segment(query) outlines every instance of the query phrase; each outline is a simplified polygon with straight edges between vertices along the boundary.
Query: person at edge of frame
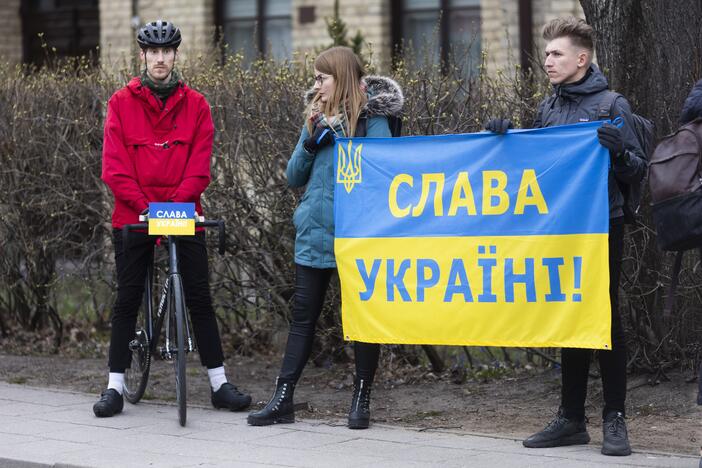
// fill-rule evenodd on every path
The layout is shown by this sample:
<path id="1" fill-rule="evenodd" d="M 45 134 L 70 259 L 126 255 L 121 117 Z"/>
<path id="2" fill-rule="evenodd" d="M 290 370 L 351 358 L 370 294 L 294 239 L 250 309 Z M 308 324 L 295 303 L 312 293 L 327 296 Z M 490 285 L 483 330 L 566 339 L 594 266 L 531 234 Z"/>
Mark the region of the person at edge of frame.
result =
<path id="1" fill-rule="evenodd" d="M 646 162 L 633 129 L 632 111 L 628 102 L 622 95 L 614 100 L 611 112 L 612 118 L 621 117 L 625 124 L 620 128 L 607 122 L 597 129 L 600 144 L 609 150 L 611 163 L 608 175 L 609 223 L 609 256 L 612 350 L 598 350 L 598 357 L 603 385 L 603 454 L 625 456 L 631 454 L 625 417 L 627 351 L 624 331 L 618 309 L 618 293 L 625 226 L 625 198 L 619 185 L 639 184 L 646 172 Z M 570 124 L 599 119 L 599 105 L 608 89 L 608 81 L 592 61 L 594 53 L 594 30 L 584 20 L 568 17 L 553 20 L 544 26 L 543 37 L 546 41 L 544 66 L 555 93 L 540 103 L 533 128 Z M 587 431 L 584 408 L 592 349 L 564 349 L 562 351 L 562 371 L 561 404 L 556 416 L 543 430 L 532 435 L 523 441 L 524 447 L 539 448 L 590 443 L 590 437 Z M 504 134 L 513 124 L 507 119 L 492 119 L 484 126 L 487 130 Z"/>
<path id="2" fill-rule="evenodd" d="M 681 126 L 697 118 L 702 117 L 702 80 L 698 80 L 695 84 L 684 102 L 679 122 Z"/>
<path id="3" fill-rule="evenodd" d="M 307 187 L 292 218 L 296 229 L 295 250 L 295 291 L 292 309 L 292 317 L 284 357 L 271 399 L 262 409 L 248 414 L 248 424 L 255 426 L 294 422 L 293 392 L 309 358 L 315 333 L 315 326 L 322 310 L 325 296 L 331 277 L 335 274 L 333 201 L 335 180 L 333 165 L 335 137 L 350 136 L 391 137 L 388 118 L 400 115 L 404 99 L 399 85 L 388 77 L 366 76 L 361 62 L 349 47 L 332 47 L 319 54 L 314 63 L 314 87 L 306 93 L 305 121 L 297 144 L 288 163 L 286 174 L 290 187 Z M 363 429 L 369 427 L 371 387 L 378 364 L 380 348 L 378 344 L 354 342 L 356 373 L 351 407 L 348 418 L 348 428 Z"/>
<path id="4" fill-rule="evenodd" d="M 104 131 L 102 178 L 114 194 L 112 221 L 118 289 L 111 320 L 112 328 L 109 352 L 109 375 L 107 387 L 92 408 L 97 417 L 110 417 L 123 411 L 124 371 L 130 366 L 131 354 L 128 345 L 134 335 L 138 310 L 143 297 L 147 265 L 152 262 L 156 238 L 140 232 L 130 233 L 128 256 L 124 251 L 121 226 L 138 222 L 139 215 L 146 212 L 150 202 L 194 202 L 198 213 L 202 213 L 200 198 L 211 180 L 210 167 L 214 128 L 209 105 L 203 96 L 185 84 L 175 66 L 181 39 L 180 30 L 171 22 L 159 20 L 144 25 L 137 33 L 141 61 L 144 65 L 143 73 L 115 92 L 108 102 Z M 197 232 L 195 236 L 181 238 L 179 242 L 179 258 L 186 302 L 191 318 L 202 365 L 207 367 L 211 390 L 211 402 L 215 408 L 224 408 L 234 411 L 247 409 L 252 397 L 241 392 L 226 379 L 221 341 L 209 289 L 208 264 L 204 232 Z"/>

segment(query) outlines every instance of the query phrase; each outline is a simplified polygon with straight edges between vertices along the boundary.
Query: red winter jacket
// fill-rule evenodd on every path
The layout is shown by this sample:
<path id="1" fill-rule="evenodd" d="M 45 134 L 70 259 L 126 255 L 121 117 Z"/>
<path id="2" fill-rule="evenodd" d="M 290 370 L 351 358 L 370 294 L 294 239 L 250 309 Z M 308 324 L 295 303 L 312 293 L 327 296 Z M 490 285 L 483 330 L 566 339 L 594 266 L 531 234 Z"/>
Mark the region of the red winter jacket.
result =
<path id="1" fill-rule="evenodd" d="M 210 182 L 210 160 L 212 149 L 214 129 L 209 106 L 204 97 L 181 82 L 165 104 L 146 86 L 142 86 L 140 78 L 136 77 L 125 87 L 115 92 L 108 102 L 104 131 L 102 179 L 110 188 L 116 200 L 111 222 L 114 228 L 120 228 L 125 224 L 138 223 L 138 216 L 147 207 L 149 202 L 195 202 L 197 213 L 202 214 L 200 197 Z"/>

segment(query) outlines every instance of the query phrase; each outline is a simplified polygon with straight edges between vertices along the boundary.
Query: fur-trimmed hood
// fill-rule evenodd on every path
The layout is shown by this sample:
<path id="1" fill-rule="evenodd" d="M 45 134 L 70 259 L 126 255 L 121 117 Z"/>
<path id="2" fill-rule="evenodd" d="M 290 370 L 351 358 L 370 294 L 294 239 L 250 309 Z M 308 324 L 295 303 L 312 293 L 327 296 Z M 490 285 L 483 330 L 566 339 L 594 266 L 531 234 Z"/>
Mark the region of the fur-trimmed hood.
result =
<path id="1" fill-rule="evenodd" d="M 368 96 L 368 100 L 363 110 L 368 115 L 377 115 L 398 117 L 401 115 L 404 102 L 404 96 L 398 83 L 392 79 L 384 76 L 372 75 L 367 75 L 362 79 L 366 84 Z M 316 94 L 314 88 L 307 90 L 304 97 L 305 105 L 309 104 Z"/>

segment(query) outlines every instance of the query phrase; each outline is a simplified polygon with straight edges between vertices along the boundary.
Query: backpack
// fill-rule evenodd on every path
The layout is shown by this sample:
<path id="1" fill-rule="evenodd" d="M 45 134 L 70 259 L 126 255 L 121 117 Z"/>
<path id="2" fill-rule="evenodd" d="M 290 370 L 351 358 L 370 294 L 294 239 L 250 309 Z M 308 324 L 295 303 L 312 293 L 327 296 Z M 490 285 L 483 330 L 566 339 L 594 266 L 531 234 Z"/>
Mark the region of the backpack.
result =
<path id="1" fill-rule="evenodd" d="M 632 185 L 623 183 L 617 180 L 618 187 L 623 195 L 625 203 L 623 207 L 625 222 L 629 224 L 633 224 L 640 209 L 641 201 L 643 192 L 646 182 L 646 175 L 639 183 Z M 649 161 L 653 151 L 654 145 L 654 132 L 655 128 L 653 122 L 646 118 L 634 113 L 631 115 L 634 127 L 634 133 L 645 158 Z M 613 115 L 612 110 L 615 100 L 622 95 L 607 89 L 598 105 L 597 120 L 612 120 L 617 117 Z M 543 108 L 548 106 L 549 103 L 556 99 L 556 95 L 553 95 L 545 105 L 540 107 L 536 120 L 541 121 L 543 117 Z"/>
<path id="2" fill-rule="evenodd" d="M 640 209 L 641 201 L 647 178 L 646 174 L 638 184 L 626 184 L 617 180 L 618 187 L 623 195 L 625 203 L 623 209 L 626 223 L 633 224 Z M 652 121 L 635 113 L 632 113 L 633 129 L 638 143 L 646 160 L 650 162 L 654 147 L 654 138 L 655 128 Z M 612 108 L 615 101 L 621 94 L 607 90 L 604 95 L 598 106 L 598 120 L 612 120 L 617 117 L 612 114 Z"/>
<path id="3" fill-rule="evenodd" d="M 402 118 L 399 116 L 385 116 L 388 121 L 388 123 L 392 137 L 397 137 L 401 136 L 402 126 Z M 367 133 L 367 121 L 368 117 L 364 111 L 359 117 L 358 121 L 356 126 L 355 137 L 365 137 Z"/>
<path id="4" fill-rule="evenodd" d="M 677 284 L 682 262 L 683 253 L 687 250 L 702 247 L 702 117 L 681 126 L 672 134 L 662 138 L 651 157 L 649 183 L 651 195 L 652 215 L 658 243 L 661 249 L 667 251 L 677 251 L 671 276 L 671 283 L 667 294 L 663 313 L 665 321 L 669 318 L 673 309 Z"/>
<path id="5" fill-rule="evenodd" d="M 702 246 L 702 118 L 698 118 L 678 128 L 676 132 L 663 138 L 658 145 L 651 159 L 649 180 L 653 219 L 660 248 L 667 251 L 682 251 Z"/>

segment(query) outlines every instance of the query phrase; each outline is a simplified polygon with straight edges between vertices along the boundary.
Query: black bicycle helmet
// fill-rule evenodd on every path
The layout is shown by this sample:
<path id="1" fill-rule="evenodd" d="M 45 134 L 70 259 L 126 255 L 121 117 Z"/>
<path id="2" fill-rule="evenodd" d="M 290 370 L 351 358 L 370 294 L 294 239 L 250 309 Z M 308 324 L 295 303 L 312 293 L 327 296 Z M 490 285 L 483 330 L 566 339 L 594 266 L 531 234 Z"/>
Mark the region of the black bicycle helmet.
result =
<path id="1" fill-rule="evenodd" d="M 177 48 L 181 42 L 181 34 L 179 28 L 170 22 L 162 20 L 158 20 L 146 24 L 138 31 L 137 38 L 137 42 L 142 49 L 149 47 L 170 47 Z"/>

